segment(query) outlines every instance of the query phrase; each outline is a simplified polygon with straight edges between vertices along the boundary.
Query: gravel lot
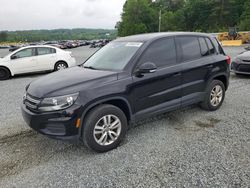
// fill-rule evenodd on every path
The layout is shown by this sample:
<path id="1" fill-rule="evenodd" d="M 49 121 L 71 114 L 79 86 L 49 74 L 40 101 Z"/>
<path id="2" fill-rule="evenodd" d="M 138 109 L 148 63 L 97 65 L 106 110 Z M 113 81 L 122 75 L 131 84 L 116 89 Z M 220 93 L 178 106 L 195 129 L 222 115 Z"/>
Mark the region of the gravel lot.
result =
<path id="1" fill-rule="evenodd" d="M 206 112 L 195 106 L 172 112 L 137 123 L 128 133 L 126 139 L 121 146 L 114 150 L 104 154 L 97 154 L 88 150 L 82 146 L 78 146 L 60 141 L 52 140 L 36 133 L 28 128 L 23 121 L 20 111 L 20 105 L 25 85 L 44 74 L 19 76 L 7 81 L 0 82 L 1 101 L 0 112 L 0 187 L 130 187 L 249 187 L 250 183 L 250 100 L 249 96 L 250 90 L 250 77 L 231 75 L 230 87 L 227 93 L 224 104 L 220 110 L 215 112 Z M 85 47 L 72 50 L 79 63 L 88 57 L 93 51 Z M 233 57 L 244 49 L 241 48 L 226 48 L 227 53 Z M 1 50 L 0 56 L 4 55 L 7 51 Z"/>

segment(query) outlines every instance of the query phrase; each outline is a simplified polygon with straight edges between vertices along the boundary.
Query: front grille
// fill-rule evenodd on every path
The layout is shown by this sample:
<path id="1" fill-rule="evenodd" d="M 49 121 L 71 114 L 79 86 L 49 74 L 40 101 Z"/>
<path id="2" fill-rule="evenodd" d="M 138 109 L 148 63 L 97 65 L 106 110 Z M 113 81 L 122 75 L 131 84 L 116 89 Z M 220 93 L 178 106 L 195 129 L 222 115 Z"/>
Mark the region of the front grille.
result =
<path id="1" fill-rule="evenodd" d="M 250 62 L 250 60 L 241 60 L 244 62 Z"/>
<path id="2" fill-rule="evenodd" d="M 24 98 L 24 103 L 28 109 L 35 111 L 37 111 L 38 105 L 39 105 L 41 101 L 38 99 L 28 94 L 27 93 L 25 100 Z"/>
<path id="3" fill-rule="evenodd" d="M 241 64 L 240 66 L 239 64 L 238 71 L 243 72 L 250 72 L 250 63 L 249 65 L 245 64 Z"/>

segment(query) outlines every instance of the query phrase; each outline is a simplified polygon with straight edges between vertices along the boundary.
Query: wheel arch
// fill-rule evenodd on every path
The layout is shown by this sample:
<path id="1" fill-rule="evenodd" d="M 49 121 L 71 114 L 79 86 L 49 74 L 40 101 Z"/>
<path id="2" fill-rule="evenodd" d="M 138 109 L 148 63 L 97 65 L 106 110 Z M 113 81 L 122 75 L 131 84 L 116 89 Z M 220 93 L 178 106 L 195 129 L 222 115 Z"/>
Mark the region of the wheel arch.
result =
<path id="1" fill-rule="evenodd" d="M 68 68 L 68 66 L 69 66 L 67 62 L 64 60 L 58 60 L 54 65 L 54 70 L 56 68 L 57 64 L 61 62 L 66 64 Z"/>
<path id="2" fill-rule="evenodd" d="M 225 90 L 227 90 L 229 85 L 229 80 L 228 75 L 224 74 L 217 74 L 215 75 L 210 79 L 208 83 L 209 83 L 213 80 L 220 80 L 224 85 L 225 86 Z"/>
<path id="3" fill-rule="evenodd" d="M 14 76 L 13 72 L 6 66 L 0 65 L 0 68 L 4 68 L 8 70 L 11 76 Z"/>
<path id="4" fill-rule="evenodd" d="M 110 104 L 115 106 L 122 110 L 125 115 L 127 119 L 127 122 L 130 122 L 132 119 L 132 112 L 131 107 L 127 99 L 123 97 L 110 97 L 112 98 L 103 99 L 96 101 L 88 105 L 83 111 L 81 119 L 81 127 L 79 133 L 81 137 L 82 135 L 82 131 L 84 124 L 84 119 L 89 112 L 93 109 L 99 105 L 106 104 Z"/>

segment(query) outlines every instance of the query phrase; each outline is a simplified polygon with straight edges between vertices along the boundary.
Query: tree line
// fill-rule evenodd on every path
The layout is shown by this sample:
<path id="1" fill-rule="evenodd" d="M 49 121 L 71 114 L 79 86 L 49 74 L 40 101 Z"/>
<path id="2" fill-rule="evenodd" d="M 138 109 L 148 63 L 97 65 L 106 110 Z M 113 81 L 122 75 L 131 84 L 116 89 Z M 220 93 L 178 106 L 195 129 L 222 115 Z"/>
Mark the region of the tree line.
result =
<path id="1" fill-rule="evenodd" d="M 153 32 L 157 32 L 159 27 L 159 14 L 161 11 L 161 31 L 185 31 L 208 32 L 217 32 L 228 31 L 228 27 L 236 27 L 242 31 L 250 31 L 250 0 L 153 0 L 127 0 L 123 8 L 122 17 L 121 22 L 117 22 L 118 34 L 120 36 L 125 36 L 135 34 Z"/>
<path id="2" fill-rule="evenodd" d="M 43 41 L 64 40 L 82 40 L 103 39 L 107 39 L 105 38 L 111 39 L 115 38 L 117 34 L 117 30 L 99 29 L 57 29 L 53 30 L 37 30 L 15 31 L 1 31 L 0 34 L 0 42 L 32 42 Z"/>

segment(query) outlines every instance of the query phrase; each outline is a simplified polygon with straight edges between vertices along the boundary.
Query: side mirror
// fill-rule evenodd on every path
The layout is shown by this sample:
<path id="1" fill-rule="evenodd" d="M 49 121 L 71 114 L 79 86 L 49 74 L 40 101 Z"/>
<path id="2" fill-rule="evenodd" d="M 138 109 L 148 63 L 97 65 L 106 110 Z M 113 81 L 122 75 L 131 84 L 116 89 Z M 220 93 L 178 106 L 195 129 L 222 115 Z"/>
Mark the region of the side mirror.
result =
<path id="1" fill-rule="evenodd" d="M 17 59 L 17 56 L 16 55 L 12 55 L 11 58 L 12 60 Z"/>
<path id="2" fill-rule="evenodd" d="M 154 63 L 150 62 L 147 62 L 139 66 L 139 68 L 137 72 L 140 76 L 141 75 L 145 74 L 152 73 L 156 72 L 157 67 Z"/>
<path id="3" fill-rule="evenodd" d="M 248 51 L 250 51 L 250 46 L 245 46 L 244 49 Z"/>

